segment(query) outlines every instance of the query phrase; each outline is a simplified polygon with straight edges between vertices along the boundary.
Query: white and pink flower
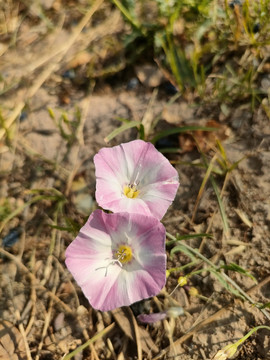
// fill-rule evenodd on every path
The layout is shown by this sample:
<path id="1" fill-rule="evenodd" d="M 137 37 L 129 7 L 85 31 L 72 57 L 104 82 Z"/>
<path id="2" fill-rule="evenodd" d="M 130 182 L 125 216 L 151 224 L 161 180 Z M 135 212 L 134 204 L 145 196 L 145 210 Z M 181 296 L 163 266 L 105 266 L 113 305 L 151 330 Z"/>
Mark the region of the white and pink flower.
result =
<path id="1" fill-rule="evenodd" d="M 150 143 L 145 142 L 141 140 L 136 140 L 110 148 L 103 148 L 95 155 L 94 160 L 96 168 L 96 199 L 99 205 L 105 209 L 115 212 L 126 211 L 130 213 L 136 213 L 155 217 L 160 220 L 164 215 L 175 197 L 179 184 L 178 173 L 166 158 Z"/>
<path id="2" fill-rule="evenodd" d="M 165 228 L 155 217 L 138 214 L 122 213 L 108 214 L 100 210 L 96 210 L 90 216 L 87 222 L 82 228 L 76 238 L 68 247 L 66 251 L 66 263 L 67 267 L 74 277 L 86 297 L 94 308 L 104 311 L 108 311 L 121 306 L 127 306 L 137 301 L 157 295 L 165 284 L 166 276 Z"/>

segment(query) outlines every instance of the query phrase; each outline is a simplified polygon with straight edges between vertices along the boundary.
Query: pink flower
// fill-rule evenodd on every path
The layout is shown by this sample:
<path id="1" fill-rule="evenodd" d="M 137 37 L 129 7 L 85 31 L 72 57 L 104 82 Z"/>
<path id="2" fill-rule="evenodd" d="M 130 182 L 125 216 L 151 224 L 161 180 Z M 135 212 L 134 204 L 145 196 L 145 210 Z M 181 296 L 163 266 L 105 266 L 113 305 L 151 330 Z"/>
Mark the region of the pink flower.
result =
<path id="1" fill-rule="evenodd" d="M 162 311 L 162 312 L 147 314 L 141 314 L 137 316 L 137 318 L 140 322 L 144 323 L 148 323 L 151 324 L 164 319 L 167 318 L 167 314 L 166 311 Z"/>
<path id="2" fill-rule="evenodd" d="M 160 220 L 164 215 L 175 197 L 179 184 L 178 173 L 165 157 L 150 143 L 145 142 L 141 140 L 136 140 L 110 148 L 103 148 L 95 155 L 94 160 L 96 168 L 96 199 L 99 205 L 105 209 L 115 212 L 126 211 L 130 213 L 136 213 L 153 216 Z"/>
<path id="3" fill-rule="evenodd" d="M 142 299 L 157 295 L 165 284 L 166 278 L 165 228 L 156 218 L 138 214 L 121 213 L 109 214 L 97 209 L 92 213 L 76 238 L 68 247 L 66 251 L 66 263 L 67 267 L 74 277 L 86 297 L 94 308 L 104 311 L 108 311 L 121 306 L 127 306 Z"/>
<path id="4" fill-rule="evenodd" d="M 137 318 L 140 322 L 145 323 L 151 324 L 164 319 L 168 317 L 175 318 L 179 316 L 184 314 L 184 309 L 181 307 L 172 307 L 164 311 L 162 311 L 157 313 L 145 314 L 141 314 L 137 316 Z"/>

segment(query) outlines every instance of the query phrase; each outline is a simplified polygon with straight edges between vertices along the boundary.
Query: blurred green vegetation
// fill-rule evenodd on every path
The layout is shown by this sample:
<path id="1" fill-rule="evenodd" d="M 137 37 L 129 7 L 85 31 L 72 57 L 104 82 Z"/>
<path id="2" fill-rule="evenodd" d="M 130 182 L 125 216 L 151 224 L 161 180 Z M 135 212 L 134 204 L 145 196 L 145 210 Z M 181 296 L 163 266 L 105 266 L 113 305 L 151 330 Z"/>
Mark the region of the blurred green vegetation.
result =
<path id="1" fill-rule="evenodd" d="M 179 91 L 186 93 L 192 92 L 203 100 L 207 101 L 228 102 L 250 99 L 252 106 L 265 95 L 263 90 L 259 88 L 257 81 L 260 74 L 264 72 L 265 58 L 269 43 L 269 25 L 268 17 L 270 4 L 269 0 L 251 1 L 185 0 L 181 1 L 171 0 L 142 1 L 128 0 L 124 1 L 112 0 L 122 14 L 125 20 L 131 27 L 130 31 L 124 35 L 124 45 L 130 61 L 138 61 L 148 55 L 148 61 L 155 61 Z"/>

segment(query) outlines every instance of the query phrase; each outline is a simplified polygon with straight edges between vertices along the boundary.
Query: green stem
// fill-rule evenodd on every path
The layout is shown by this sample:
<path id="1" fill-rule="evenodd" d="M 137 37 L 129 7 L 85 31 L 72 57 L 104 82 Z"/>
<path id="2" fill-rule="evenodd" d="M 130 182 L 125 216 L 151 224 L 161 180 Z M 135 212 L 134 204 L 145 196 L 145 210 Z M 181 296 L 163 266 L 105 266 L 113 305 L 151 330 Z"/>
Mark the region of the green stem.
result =
<path id="1" fill-rule="evenodd" d="M 141 32 L 141 30 L 140 26 L 132 17 L 129 12 L 123 5 L 120 1 L 116 0 L 113 0 L 113 3 L 117 6 L 120 11 L 132 25 L 133 26 Z"/>
<path id="2" fill-rule="evenodd" d="M 237 348 L 240 345 L 247 339 L 255 332 L 260 329 L 265 329 L 270 330 L 270 327 L 265 325 L 260 325 L 262 326 L 258 326 L 252 329 L 243 337 L 234 344 Z"/>
<path id="3" fill-rule="evenodd" d="M 115 325 L 115 323 L 113 323 L 98 333 L 90 339 L 70 353 L 63 358 L 62 360 L 68 360 L 75 356 L 77 354 L 82 351 L 86 348 L 91 344 L 98 340 L 98 339 L 102 337 L 110 331 L 112 330 Z"/>
<path id="4" fill-rule="evenodd" d="M 224 280 L 228 282 L 246 299 L 252 304 L 258 307 L 257 303 L 244 291 L 229 277 L 224 273 L 219 271 L 221 270 L 197 250 L 182 242 L 181 241 L 181 245 L 185 247 L 188 250 L 197 256 L 206 263 L 221 276 L 222 276 Z M 266 316 L 268 320 L 270 320 L 270 316 L 268 312 L 264 309 L 260 309 L 262 313 Z M 171 239 L 172 240 L 177 241 L 177 239 L 172 235 L 167 232 L 166 233 L 167 237 Z"/>
<path id="5" fill-rule="evenodd" d="M 184 266 L 172 268 L 167 270 L 170 273 L 175 271 L 179 272 L 184 270 L 185 269 L 195 265 L 198 264 L 198 260 L 196 261 L 192 261 L 187 264 L 183 265 Z"/>

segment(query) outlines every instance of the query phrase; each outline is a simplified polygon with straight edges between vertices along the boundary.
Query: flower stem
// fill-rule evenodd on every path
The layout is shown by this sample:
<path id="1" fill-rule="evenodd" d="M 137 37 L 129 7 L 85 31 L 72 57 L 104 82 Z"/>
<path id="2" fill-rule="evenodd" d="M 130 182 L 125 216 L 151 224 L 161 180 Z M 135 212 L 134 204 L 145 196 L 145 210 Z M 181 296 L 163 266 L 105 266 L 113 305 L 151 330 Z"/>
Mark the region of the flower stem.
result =
<path id="1" fill-rule="evenodd" d="M 65 356 L 64 357 L 62 360 L 68 360 L 72 358 L 77 354 L 82 351 L 91 344 L 93 343 L 105 335 L 111 330 L 112 330 L 115 325 L 115 323 L 113 323 L 107 327 L 88 340 L 83 344 L 70 353 Z"/>
<path id="2" fill-rule="evenodd" d="M 221 276 L 223 277 L 223 278 L 226 282 L 231 284 L 240 294 L 252 304 L 258 307 L 258 305 L 245 291 L 241 289 L 238 284 L 223 272 L 220 272 L 220 269 L 204 256 L 197 250 L 182 242 L 181 241 L 181 245 L 194 254 L 206 263 Z M 264 309 L 260 309 L 263 314 L 265 315 L 268 320 L 270 320 L 270 316 L 268 312 Z M 172 240 L 177 241 L 177 240 L 174 236 L 167 232 L 166 233 L 167 237 L 171 239 Z"/>

